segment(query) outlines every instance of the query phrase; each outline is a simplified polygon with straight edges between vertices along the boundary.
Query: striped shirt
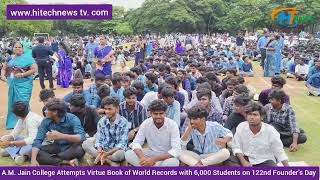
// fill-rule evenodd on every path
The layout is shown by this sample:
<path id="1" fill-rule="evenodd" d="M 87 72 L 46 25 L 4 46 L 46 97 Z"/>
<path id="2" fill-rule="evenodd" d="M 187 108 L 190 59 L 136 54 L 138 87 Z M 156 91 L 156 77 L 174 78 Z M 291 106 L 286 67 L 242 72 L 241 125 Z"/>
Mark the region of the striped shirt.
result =
<path id="1" fill-rule="evenodd" d="M 101 118 L 98 124 L 97 129 L 96 140 L 95 147 L 97 148 L 99 147 L 104 149 L 105 150 L 110 150 L 114 148 L 118 148 L 124 150 L 128 149 L 127 148 L 128 140 L 128 131 L 129 133 L 128 121 L 123 117 L 119 115 L 117 115 L 116 119 L 112 125 L 109 120 L 106 116 L 105 116 Z"/>
<path id="2" fill-rule="evenodd" d="M 223 107 L 223 115 L 229 116 L 233 111 L 234 109 L 234 101 L 235 97 L 233 96 L 229 97 L 225 100 Z"/>
<path id="3" fill-rule="evenodd" d="M 216 122 L 206 121 L 206 126 L 205 133 L 201 134 L 198 130 L 194 129 L 193 128 L 191 134 L 187 140 L 188 141 L 182 141 L 181 139 L 181 144 L 183 148 L 186 148 L 187 143 L 191 140 L 193 141 L 194 146 L 194 150 L 196 150 L 202 154 L 216 153 L 217 152 L 222 148 L 215 144 L 216 139 L 221 138 L 222 138 L 226 136 L 233 138 L 232 132 L 228 129 L 224 128 L 223 126 Z"/>
<path id="4" fill-rule="evenodd" d="M 136 128 L 140 126 L 145 119 L 147 119 L 147 111 L 145 107 L 140 102 L 136 102 L 135 108 L 134 110 L 130 112 L 127 108 L 126 102 L 124 102 L 120 104 L 120 112 L 119 114 L 127 119 L 129 124 L 129 128 L 130 130 Z"/>

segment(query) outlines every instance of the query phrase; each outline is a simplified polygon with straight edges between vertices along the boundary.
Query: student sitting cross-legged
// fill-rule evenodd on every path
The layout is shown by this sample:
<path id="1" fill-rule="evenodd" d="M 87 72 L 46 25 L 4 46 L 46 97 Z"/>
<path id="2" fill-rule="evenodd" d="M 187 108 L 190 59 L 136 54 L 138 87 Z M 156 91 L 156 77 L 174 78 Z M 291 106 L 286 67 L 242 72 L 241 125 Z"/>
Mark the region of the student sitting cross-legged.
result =
<path id="1" fill-rule="evenodd" d="M 126 152 L 125 157 L 128 163 L 134 166 L 179 166 L 179 161 L 177 158 L 179 155 L 181 150 L 179 129 L 176 122 L 166 117 L 165 111 L 166 113 L 167 106 L 165 102 L 161 100 L 155 100 L 149 105 L 149 110 L 151 113 L 151 117 L 147 119 L 141 124 L 138 132 L 133 142 L 130 146 L 133 149 Z M 145 141 L 145 139 L 148 146 L 149 147 L 145 149 L 141 148 Z"/>
<path id="2" fill-rule="evenodd" d="M 40 125 L 43 118 L 39 115 L 30 111 L 28 103 L 23 101 L 19 101 L 14 103 L 12 108 L 13 112 L 19 120 L 16 125 L 12 132 L 8 135 L 2 136 L 0 140 L 0 147 L 6 149 L 0 149 L 0 157 L 7 156 L 11 156 L 14 160 L 17 165 L 21 165 L 26 159 L 26 157 L 30 157 L 31 155 L 32 144 L 37 134 L 39 125 Z M 21 136 L 21 134 L 24 130 L 27 132 L 26 137 Z"/>
<path id="3" fill-rule="evenodd" d="M 111 166 L 119 166 L 122 161 L 124 160 L 125 156 L 125 150 L 127 149 L 128 139 L 128 134 L 129 130 L 128 121 L 124 117 L 120 116 L 119 111 L 119 107 L 120 101 L 115 97 L 107 97 L 102 100 L 101 106 L 104 108 L 106 116 L 102 117 L 99 121 L 97 129 L 96 139 L 95 144 L 95 148 L 97 149 L 95 159 L 96 165 L 99 161 L 102 166 L 105 162 Z"/>
<path id="4" fill-rule="evenodd" d="M 182 152 L 179 158 L 181 162 L 182 162 L 190 166 L 207 166 L 219 164 L 223 162 L 229 158 L 230 154 L 229 150 L 226 149 L 227 142 L 231 141 L 233 136 L 231 131 L 225 128 L 217 122 L 207 121 L 208 114 L 207 110 L 203 107 L 198 105 L 193 107 L 187 111 L 188 117 L 190 120 L 189 124 L 186 130 L 181 139 L 182 147 L 186 147 L 187 143 L 191 140 L 193 141 L 194 147 L 193 151 L 186 150 Z"/>
<path id="5" fill-rule="evenodd" d="M 227 163 L 230 165 L 244 166 L 248 167 L 253 166 L 275 166 L 277 162 L 281 162 L 284 166 L 288 166 L 288 158 L 283 148 L 283 145 L 280 138 L 280 135 L 275 128 L 270 125 L 263 122 L 263 120 L 266 115 L 264 108 L 260 103 L 250 102 L 248 106 L 246 106 L 246 121 L 239 124 L 236 129 L 232 144 L 232 149 L 234 156 L 231 156 Z"/>
<path id="6" fill-rule="evenodd" d="M 67 113 L 67 106 L 63 101 L 59 99 L 53 98 L 46 105 L 46 113 L 47 117 L 43 120 L 38 129 L 37 135 L 32 145 L 31 166 L 48 165 L 63 165 L 65 164 L 73 166 L 78 165 L 77 159 L 82 158 L 85 153 L 80 144 L 85 140 L 85 132 L 78 117 L 70 113 Z M 41 143 L 46 139 L 52 143 L 45 145 Z"/>

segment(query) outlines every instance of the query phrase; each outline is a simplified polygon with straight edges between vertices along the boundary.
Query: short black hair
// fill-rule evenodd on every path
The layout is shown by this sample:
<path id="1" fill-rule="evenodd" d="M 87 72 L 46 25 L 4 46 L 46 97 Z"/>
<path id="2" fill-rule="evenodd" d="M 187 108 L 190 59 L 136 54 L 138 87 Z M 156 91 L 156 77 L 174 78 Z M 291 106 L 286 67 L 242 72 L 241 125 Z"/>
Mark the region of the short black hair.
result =
<path id="1" fill-rule="evenodd" d="M 14 103 L 12 107 L 12 112 L 17 116 L 24 118 L 27 116 L 30 110 L 29 111 L 29 106 L 28 102 L 24 101 L 18 101 Z"/>
<path id="2" fill-rule="evenodd" d="M 107 97 L 106 97 L 102 100 L 101 105 L 102 109 L 103 108 L 108 105 L 113 105 L 115 107 L 119 107 L 120 102 L 118 98 L 110 96 L 109 96 Z"/>
<path id="3" fill-rule="evenodd" d="M 135 95 L 136 97 L 137 93 L 137 89 L 134 87 L 130 87 L 126 89 L 125 89 L 123 93 L 123 94 L 125 98 L 129 98 L 130 96 Z"/>
<path id="4" fill-rule="evenodd" d="M 165 98 L 173 97 L 174 99 L 175 95 L 175 91 L 171 86 L 168 86 L 164 87 L 161 91 L 162 98 L 163 97 L 167 97 Z"/>
<path id="5" fill-rule="evenodd" d="M 244 84 L 245 82 L 245 81 L 244 77 L 240 76 L 237 78 L 239 84 Z"/>
<path id="6" fill-rule="evenodd" d="M 219 78 L 216 76 L 215 72 L 209 72 L 205 73 L 204 77 L 211 81 L 214 81 L 218 83 L 220 82 Z"/>
<path id="7" fill-rule="evenodd" d="M 227 69 L 226 72 L 228 72 L 234 75 L 235 77 L 237 73 L 238 72 L 234 69 Z"/>
<path id="8" fill-rule="evenodd" d="M 234 89 L 234 91 L 238 93 L 239 94 L 243 94 L 249 96 L 249 90 L 245 85 L 241 84 L 237 85 L 236 85 Z"/>
<path id="9" fill-rule="evenodd" d="M 235 86 L 239 84 L 236 78 L 232 78 L 228 80 L 226 84 L 228 87 L 230 85 Z"/>
<path id="10" fill-rule="evenodd" d="M 95 81 L 105 81 L 106 79 L 106 77 L 101 73 L 97 73 L 95 76 Z"/>
<path id="11" fill-rule="evenodd" d="M 143 82 L 139 81 L 135 81 L 132 85 L 132 87 L 136 88 L 136 90 L 144 90 L 144 86 Z"/>
<path id="12" fill-rule="evenodd" d="M 269 98 L 270 99 L 275 99 L 281 102 L 281 104 L 285 103 L 285 101 L 286 93 L 282 90 L 274 90 L 270 93 Z"/>
<path id="13" fill-rule="evenodd" d="M 40 92 L 39 96 L 41 101 L 46 101 L 50 98 L 56 97 L 55 96 L 55 94 L 53 90 L 49 89 L 42 89 Z"/>
<path id="14" fill-rule="evenodd" d="M 83 86 L 84 82 L 83 79 L 79 78 L 75 78 L 77 79 L 73 79 L 72 82 L 72 86 Z"/>
<path id="15" fill-rule="evenodd" d="M 206 77 L 200 76 L 202 77 L 199 77 L 196 81 L 197 84 L 201 84 L 206 82 L 210 82 L 209 81 Z"/>
<path id="16" fill-rule="evenodd" d="M 108 85 L 104 84 L 105 85 L 101 85 L 97 90 L 97 93 L 101 100 L 102 99 L 105 97 L 110 95 L 110 87 Z"/>
<path id="17" fill-rule="evenodd" d="M 146 72 L 145 77 L 153 83 L 156 83 L 157 79 L 157 76 L 153 73 L 147 73 Z"/>
<path id="18" fill-rule="evenodd" d="M 122 77 L 121 75 L 113 75 L 112 80 L 112 84 L 114 85 L 118 83 L 121 83 Z"/>
<path id="19" fill-rule="evenodd" d="M 70 105 L 77 107 L 84 108 L 86 103 L 86 101 L 83 95 L 81 94 L 75 94 L 71 97 L 70 101 Z"/>
<path id="20" fill-rule="evenodd" d="M 44 43 L 45 38 L 41 36 L 42 37 L 38 37 L 37 39 L 39 43 Z"/>
<path id="21" fill-rule="evenodd" d="M 209 114 L 207 110 L 203 107 L 199 105 L 196 105 L 192 107 L 188 110 L 187 111 L 188 118 L 191 119 L 203 118 L 207 118 Z"/>
<path id="22" fill-rule="evenodd" d="M 171 86 L 167 83 L 161 83 L 158 88 L 158 94 L 161 94 L 162 90 L 166 87 Z"/>
<path id="23" fill-rule="evenodd" d="M 234 100 L 234 104 L 237 104 L 243 106 L 247 106 L 251 100 L 248 96 L 242 95 L 237 96 Z"/>
<path id="24" fill-rule="evenodd" d="M 272 76 L 271 83 L 273 84 L 277 84 L 281 86 L 282 88 L 286 83 L 286 81 L 283 77 L 279 76 L 274 76 L 273 78 Z"/>
<path id="25" fill-rule="evenodd" d="M 46 105 L 47 110 L 52 111 L 57 111 L 58 117 L 60 118 L 64 117 L 67 112 L 67 106 L 64 101 L 61 100 L 57 98 L 54 98 L 50 100 Z"/>
<path id="26" fill-rule="evenodd" d="M 245 110 L 247 114 L 253 112 L 258 111 L 260 115 L 264 120 L 266 116 L 266 111 L 262 104 L 258 102 L 250 101 L 248 105 L 246 107 L 245 105 Z"/>
<path id="27" fill-rule="evenodd" d="M 203 96 L 207 96 L 211 101 L 212 97 L 212 93 L 210 89 L 204 88 L 200 88 L 202 89 L 197 90 L 196 95 L 199 101 Z"/>
<path id="28" fill-rule="evenodd" d="M 179 88 L 178 87 L 178 83 L 177 78 L 173 77 L 174 76 L 170 76 L 166 78 L 165 79 L 165 83 L 166 83 L 170 85 L 174 86 L 175 89 Z"/>
<path id="29" fill-rule="evenodd" d="M 166 111 L 168 106 L 167 105 L 163 100 L 156 100 L 152 101 L 148 108 L 149 111 L 151 112 L 162 111 Z"/>
<path id="30" fill-rule="evenodd" d="M 139 67 L 134 67 L 129 70 L 131 71 L 137 74 L 137 75 L 141 75 L 142 73 L 142 69 Z"/>

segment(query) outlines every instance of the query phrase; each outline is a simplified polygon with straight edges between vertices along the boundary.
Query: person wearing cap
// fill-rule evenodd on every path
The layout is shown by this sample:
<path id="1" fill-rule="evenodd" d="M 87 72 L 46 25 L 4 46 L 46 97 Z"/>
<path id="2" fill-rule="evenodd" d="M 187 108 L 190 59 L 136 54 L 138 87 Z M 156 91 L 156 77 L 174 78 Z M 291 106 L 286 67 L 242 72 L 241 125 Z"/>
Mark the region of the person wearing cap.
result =
<path id="1" fill-rule="evenodd" d="M 22 165 L 25 161 L 27 157 L 31 157 L 32 144 L 36 136 L 38 131 L 38 127 L 39 127 L 42 121 L 43 117 L 35 113 L 30 111 L 28 103 L 23 101 L 19 101 L 14 103 L 12 109 L 14 113 L 18 119 L 18 121 L 15 127 L 9 135 L 5 135 L 1 137 L 0 142 L 0 147 L 5 149 L 0 149 L 0 157 L 10 156 L 14 160 L 17 165 Z M 26 137 L 21 136 L 22 131 L 27 131 Z"/>

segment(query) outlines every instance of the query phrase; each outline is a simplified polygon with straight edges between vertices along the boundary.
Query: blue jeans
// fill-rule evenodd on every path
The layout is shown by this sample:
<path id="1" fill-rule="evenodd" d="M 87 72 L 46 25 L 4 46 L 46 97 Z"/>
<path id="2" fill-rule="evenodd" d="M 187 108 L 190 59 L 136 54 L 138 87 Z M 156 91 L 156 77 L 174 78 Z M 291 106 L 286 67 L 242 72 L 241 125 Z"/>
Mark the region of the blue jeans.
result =
<path id="1" fill-rule="evenodd" d="M 32 145 L 24 145 L 26 146 L 19 147 L 13 146 L 15 147 L 9 147 L 5 149 L 10 156 L 14 159 L 15 157 L 25 155 L 31 157 Z M 24 138 L 20 136 L 19 136 L 15 138 L 15 141 L 23 140 Z"/>

